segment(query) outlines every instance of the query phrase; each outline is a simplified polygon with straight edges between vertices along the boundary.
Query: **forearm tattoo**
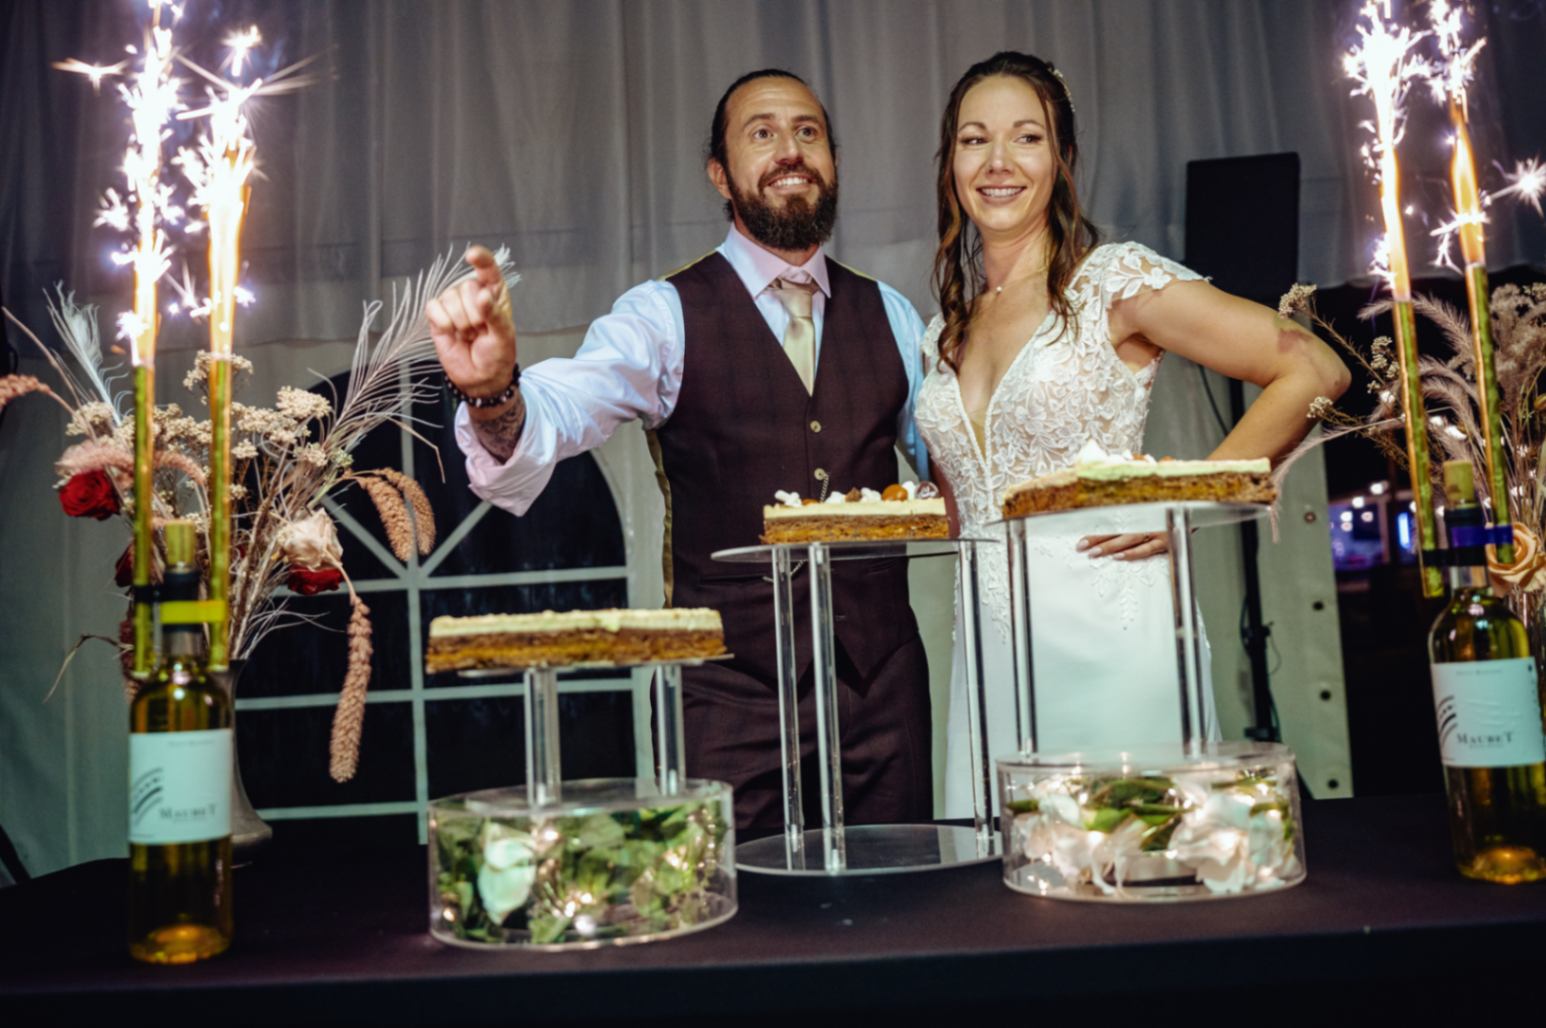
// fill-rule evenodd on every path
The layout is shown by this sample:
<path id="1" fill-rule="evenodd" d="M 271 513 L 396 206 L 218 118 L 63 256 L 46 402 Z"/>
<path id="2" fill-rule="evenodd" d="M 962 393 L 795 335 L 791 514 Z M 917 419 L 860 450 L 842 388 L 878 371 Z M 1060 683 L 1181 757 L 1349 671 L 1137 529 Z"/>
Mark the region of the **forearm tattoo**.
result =
<path id="1" fill-rule="evenodd" d="M 479 442 L 488 453 L 500 462 L 508 460 L 515 450 L 524 425 L 526 409 L 523 397 L 517 392 L 514 402 L 503 411 L 487 419 L 472 419 L 472 426 Z"/>

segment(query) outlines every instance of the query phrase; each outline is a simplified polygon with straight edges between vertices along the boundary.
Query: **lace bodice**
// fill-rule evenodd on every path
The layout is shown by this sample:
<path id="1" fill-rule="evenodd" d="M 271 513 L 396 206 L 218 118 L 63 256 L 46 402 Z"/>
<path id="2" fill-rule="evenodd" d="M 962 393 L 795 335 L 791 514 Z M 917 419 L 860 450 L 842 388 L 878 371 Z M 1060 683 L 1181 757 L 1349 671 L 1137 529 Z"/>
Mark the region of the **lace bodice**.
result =
<path id="1" fill-rule="evenodd" d="M 1158 290 L 1176 280 L 1198 280 L 1201 276 L 1137 243 L 1100 245 L 1088 255 L 1065 293 L 1074 313 L 1067 325 L 1050 313 L 1014 359 L 989 400 L 984 423 L 985 448 L 979 448 L 962 400 L 955 373 L 938 360 L 938 340 L 944 321 L 936 314 L 923 340 L 925 378 L 917 401 L 916 418 L 932 460 L 954 490 L 963 536 L 998 537 L 985 526 L 1000 518 L 1000 500 L 1005 488 L 1032 477 L 1071 466 L 1081 448 L 1091 440 L 1109 453 L 1140 451 L 1157 360 L 1135 373 L 1118 357 L 1110 339 L 1109 312 L 1112 304 L 1147 289 Z M 1007 582 L 1002 560 L 984 560 L 983 601 L 1002 630 L 1007 633 Z M 1131 585 L 1130 565 L 1104 562 L 1114 570 L 1109 599 L 1122 606 L 1123 578 Z M 1090 560 L 1061 543 L 1056 552 L 1070 561 Z M 1162 571 L 1158 561 L 1145 561 L 1145 571 Z"/>

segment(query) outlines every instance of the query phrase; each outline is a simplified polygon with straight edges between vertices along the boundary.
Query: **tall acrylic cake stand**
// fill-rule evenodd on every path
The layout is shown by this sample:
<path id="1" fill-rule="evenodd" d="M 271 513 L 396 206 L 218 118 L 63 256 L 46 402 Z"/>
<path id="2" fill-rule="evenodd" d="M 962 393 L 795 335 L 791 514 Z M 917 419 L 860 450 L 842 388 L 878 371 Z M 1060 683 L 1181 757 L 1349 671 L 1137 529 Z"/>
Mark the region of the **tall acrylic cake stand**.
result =
<path id="1" fill-rule="evenodd" d="M 1300 882 L 1304 876 L 1303 836 L 1294 754 L 1280 743 L 1209 743 L 1207 687 L 1197 614 L 1192 531 L 1264 517 L 1269 508 L 1260 504 L 1186 501 L 1119 505 L 1039 514 L 1003 521 L 1009 570 L 1017 725 L 1022 752 L 998 760 L 1006 884 L 1018 890 L 1055 898 L 1138 902 L 1252 895 Z M 1042 753 L 1036 711 L 1030 562 L 1032 542 L 1038 538 L 1164 532 L 1168 542 L 1181 732 L 1178 744 L 1101 752 Z M 1120 803 L 1088 783 L 1104 781 L 1126 791 Z M 1071 848 L 1057 841 L 1082 835 L 1088 845 Z M 1162 839 L 1144 835 L 1149 828 L 1168 831 Z"/>
<path id="2" fill-rule="evenodd" d="M 527 784 L 522 788 L 489 789 L 430 802 L 430 933 L 442 941 L 461 946 L 572 949 L 651 941 L 702 930 L 729 920 L 737 911 L 732 787 L 722 782 L 686 778 L 683 757 L 682 667 L 702 665 L 702 659 L 467 670 L 458 674 L 471 679 L 508 676 L 512 671 L 523 673 Z M 699 878 L 691 897 L 671 896 L 685 912 L 662 921 L 625 903 L 571 917 L 567 926 L 555 928 L 549 911 L 546 931 L 503 927 L 511 917 L 495 917 L 496 927 L 471 936 L 465 927 L 470 894 L 486 905 L 490 898 L 519 891 L 524 866 L 531 865 L 524 895 L 536 897 L 543 881 L 537 865 L 557 864 L 593 843 L 613 855 L 625 843 L 639 842 L 630 854 L 655 854 L 676 879 L 689 867 Z M 601 669 L 654 668 L 657 778 L 562 780 L 558 715 L 559 671 Z M 475 830 L 481 852 L 471 855 L 482 867 L 475 888 L 447 889 L 438 884 L 443 871 L 455 871 L 441 857 Z M 493 867 L 499 870 L 486 893 L 483 874 Z M 596 906 L 596 898 L 580 894 L 574 902 Z M 525 898 L 509 908 L 517 911 L 537 901 Z M 528 909 L 527 926 L 539 923 Z M 597 827 L 598 815 L 608 822 Z"/>
<path id="3" fill-rule="evenodd" d="M 713 553 L 713 559 L 732 562 L 770 562 L 773 585 L 785 828 L 783 834 L 741 844 L 737 849 L 738 867 L 750 872 L 784 875 L 832 876 L 922 871 L 990 860 L 998 854 L 998 838 L 991 819 L 992 768 L 986 746 L 984 685 L 981 672 L 981 641 L 977 602 L 979 553 L 976 540 L 933 540 L 906 542 L 893 540 L 790 543 L 728 549 Z M 844 825 L 831 569 L 836 561 L 952 556 L 959 557 L 958 596 L 966 638 L 969 716 L 974 815 L 972 827 L 928 824 Z M 806 830 L 801 793 L 801 753 L 795 654 L 797 632 L 794 603 L 795 578 L 802 567 L 809 567 L 813 680 L 822 828 Z"/>

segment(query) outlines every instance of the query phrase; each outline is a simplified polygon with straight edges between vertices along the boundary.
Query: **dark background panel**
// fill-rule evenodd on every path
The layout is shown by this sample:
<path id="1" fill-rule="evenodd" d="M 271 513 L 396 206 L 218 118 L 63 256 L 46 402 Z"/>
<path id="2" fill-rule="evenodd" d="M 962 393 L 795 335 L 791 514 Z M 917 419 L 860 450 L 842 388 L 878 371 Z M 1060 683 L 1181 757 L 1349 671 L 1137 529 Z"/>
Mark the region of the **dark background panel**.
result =
<path id="1" fill-rule="evenodd" d="M 235 692 L 239 699 L 313 694 L 340 691 L 347 670 L 348 642 L 346 631 L 350 616 L 350 605 L 346 593 L 331 593 L 310 597 L 295 596 L 286 601 L 290 610 L 318 618 L 317 625 L 273 631 L 261 641 L 242 669 Z M 371 690 L 411 688 L 405 593 L 388 591 L 360 594 L 370 611 L 372 655 Z"/>
<path id="2" fill-rule="evenodd" d="M 426 704 L 425 721 L 428 750 L 428 785 L 431 798 L 479 789 L 523 784 L 525 780 L 524 700 L 520 696 L 466 700 L 435 700 Z M 628 691 L 578 693 L 559 696 L 559 717 L 563 778 L 635 777 L 632 697 Z"/>
<path id="3" fill-rule="evenodd" d="M 316 859 L 317 853 L 325 853 L 328 860 L 341 861 L 352 853 L 367 859 L 370 854 L 393 848 L 409 848 L 417 845 L 419 836 L 419 818 L 416 813 L 364 816 L 342 816 L 327 818 L 278 819 L 268 821 L 274 832 L 271 846 L 259 857 L 262 861 L 294 859 L 298 863 Z M 238 869 L 236 883 L 239 898 L 243 880 Z"/>
<path id="4" fill-rule="evenodd" d="M 412 708 L 407 701 L 367 704 L 356 777 L 346 783 L 335 783 L 329 774 L 331 728 L 334 712 L 333 706 L 241 711 L 236 720 L 237 747 L 243 780 L 255 808 L 414 801 L 415 784 Z"/>

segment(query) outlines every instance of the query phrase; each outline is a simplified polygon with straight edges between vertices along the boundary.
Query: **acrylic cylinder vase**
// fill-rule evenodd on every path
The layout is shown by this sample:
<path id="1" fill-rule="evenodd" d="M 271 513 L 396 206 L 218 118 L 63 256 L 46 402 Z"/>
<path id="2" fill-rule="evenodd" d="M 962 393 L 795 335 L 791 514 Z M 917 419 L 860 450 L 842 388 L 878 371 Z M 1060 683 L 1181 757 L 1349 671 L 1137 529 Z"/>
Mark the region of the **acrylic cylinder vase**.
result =
<path id="1" fill-rule="evenodd" d="M 562 783 L 562 799 L 534 807 L 525 787 L 486 790 L 431 801 L 429 812 L 430 932 L 443 943 L 480 948 L 579 949 L 663 939 L 712 927 L 732 917 L 737 908 L 731 787 L 725 783 L 687 779 L 675 793 L 665 795 L 648 779 L 597 779 Z"/>
<path id="2" fill-rule="evenodd" d="M 1015 890 L 1048 898 L 1123 903 L 1159 902 L 1249 896 L 1277 890 L 1303 882 L 1306 872 L 1299 789 L 1292 750 L 1275 743 L 1229 742 L 1106 753 L 1022 754 L 998 761 L 1005 883 Z"/>

